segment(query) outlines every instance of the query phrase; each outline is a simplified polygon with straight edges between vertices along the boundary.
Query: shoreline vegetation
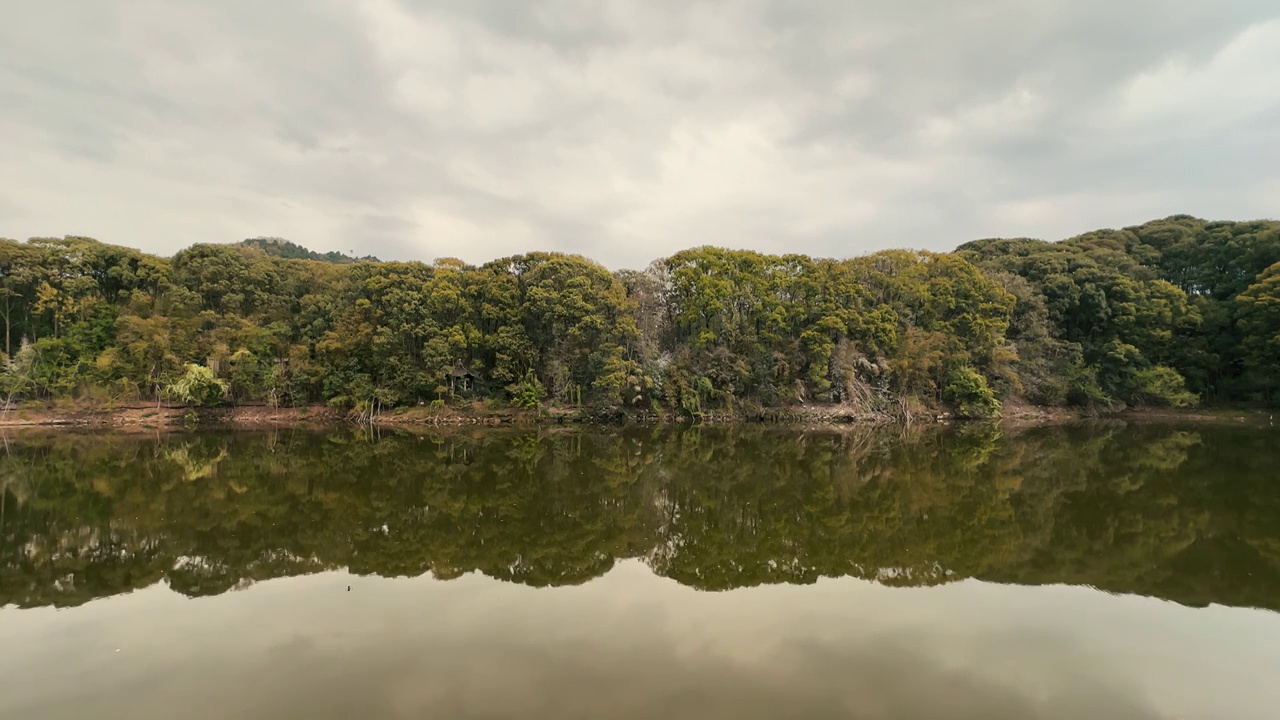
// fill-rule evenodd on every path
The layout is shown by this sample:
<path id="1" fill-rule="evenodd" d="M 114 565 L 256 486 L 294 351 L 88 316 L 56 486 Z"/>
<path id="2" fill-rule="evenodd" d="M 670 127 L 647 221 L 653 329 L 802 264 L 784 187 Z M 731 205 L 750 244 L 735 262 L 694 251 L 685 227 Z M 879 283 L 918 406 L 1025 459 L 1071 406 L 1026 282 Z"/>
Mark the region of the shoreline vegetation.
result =
<path id="1" fill-rule="evenodd" d="M 655 261 L 644 270 L 610 270 L 582 256 L 534 251 L 475 266 L 449 257 L 424 264 L 316 253 L 281 239 L 257 238 L 237 244 L 192 246 L 169 258 L 79 237 L 0 240 L 0 424 L 251 424 L 272 418 L 365 424 L 500 424 L 517 422 L 730 421 L 857 423 L 1092 417 L 1131 413 L 1189 412 L 1191 408 L 1265 408 L 1280 403 L 1280 221 L 1210 222 L 1183 215 L 1053 242 L 1021 238 L 976 240 L 947 253 L 889 250 L 843 260 L 698 246 Z"/>
<path id="2" fill-rule="evenodd" d="M 764 424 L 819 427 L 897 425 L 942 425 L 966 421 L 947 413 L 918 414 L 909 418 L 864 413 L 846 406 L 801 406 L 769 410 L 753 415 L 730 411 L 712 412 L 693 418 L 684 415 L 624 414 L 579 407 L 544 407 L 536 410 L 516 408 L 457 407 L 434 409 L 422 407 L 392 409 L 370 418 L 359 418 L 345 410 L 324 405 L 273 407 L 265 405 L 245 405 L 222 407 L 197 407 L 169 404 L 136 404 L 112 407 L 63 404 L 59 406 L 18 406 L 0 414 L 0 430 L 70 429 L 135 431 L 200 429 L 310 428 L 323 429 L 355 424 L 389 429 L 424 430 L 434 427 L 495 426 L 580 426 Z M 1078 408 L 1020 406 L 1007 406 L 1001 417 L 985 421 L 1020 427 L 1103 420 L 1144 423 L 1212 422 L 1257 425 L 1273 422 L 1271 411 L 1245 407 L 1189 408 L 1132 408 L 1100 416 Z"/>

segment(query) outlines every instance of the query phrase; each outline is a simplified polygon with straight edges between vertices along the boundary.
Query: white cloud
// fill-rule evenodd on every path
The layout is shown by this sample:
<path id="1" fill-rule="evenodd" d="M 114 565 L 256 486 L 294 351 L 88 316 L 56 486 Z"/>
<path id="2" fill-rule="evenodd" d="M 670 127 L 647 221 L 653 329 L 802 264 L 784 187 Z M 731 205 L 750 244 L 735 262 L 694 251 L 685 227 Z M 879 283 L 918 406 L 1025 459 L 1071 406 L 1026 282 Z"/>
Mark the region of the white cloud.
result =
<path id="1" fill-rule="evenodd" d="M 1189 131 L 1229 131 L 1238 124 L 1267 113 L 1280 110 L 1280 19 L 1247 28 L 1204 65 L 1194 65 L 1180 59 L 1171 59 L 1133 78 L 1123 89 L 1121 100 L 1122 117 L 1135 126 L 1163 134 L 1185 133 Z"/>
<path id="2" fill-rule="evenodd" d="M 587 254 L 612 266 L 636 266 L 696 243 L 845 256 L 894 245 L 946 249 L 974 237 L 1005 233 L 1056 237 L 1176 212 L 1235 218 L 1273 213 L 1280 144 L 1280 10 L 1269 0 L 1233 0 L 1231 13 L 1206 0 L 1136 0 L 1132 3 L 984 0 L 955 7 L 914 0 L 899 3 L 757 0 L 729 3 L 560 0 L 527 5 L 491 0 L 395 0 L 172 3 L 134 0 L 67 2 L 19 5 L 0 26 L 0 233 L 12 236 L 79 233 L 159 252 L 262 234 L 281 235 L 313 247 L 418 259 L 454 254 L 475 262 L 530 249 L 560 249 Z"/>

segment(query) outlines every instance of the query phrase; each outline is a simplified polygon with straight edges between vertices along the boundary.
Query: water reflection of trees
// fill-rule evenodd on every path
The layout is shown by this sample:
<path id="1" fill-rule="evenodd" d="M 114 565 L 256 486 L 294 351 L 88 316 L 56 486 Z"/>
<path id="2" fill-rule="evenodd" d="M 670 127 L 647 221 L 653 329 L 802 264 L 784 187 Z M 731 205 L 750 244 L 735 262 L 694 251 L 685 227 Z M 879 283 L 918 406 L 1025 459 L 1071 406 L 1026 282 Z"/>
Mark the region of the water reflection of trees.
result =
<path id="1" fill-rule="evenodd" d="M 716 590 L 768 583 L 806 583 L 825 576 L 855 576 L 895 585 L 926 585 L 973 577 L 1003 582 L 1085 584 L 1199 605 L 1211 602 L 1280 608 L 1280 491 L 1269 478 L 1280 455 L 1269 432 L 1254 429 L 1095 426 L 1035 429 L 1004 436 L 994 429 L 798 432 L 775 428 L 640 429 L 611 432 L 506 432 L 366 437 L 299 432 L 143 437 L 64 435 L 11 439 L 0 466 L 0 602 L 23 606 L 72 605 L 164 581 L 191 596 L 226 592 L 264 579 L 345 567 L 362 574 L 451 578 L 470 572 L 535 586 L 575 584 L 600 576 L 619 558 L 643 558 L 657 573 L 698 588 Z"/>

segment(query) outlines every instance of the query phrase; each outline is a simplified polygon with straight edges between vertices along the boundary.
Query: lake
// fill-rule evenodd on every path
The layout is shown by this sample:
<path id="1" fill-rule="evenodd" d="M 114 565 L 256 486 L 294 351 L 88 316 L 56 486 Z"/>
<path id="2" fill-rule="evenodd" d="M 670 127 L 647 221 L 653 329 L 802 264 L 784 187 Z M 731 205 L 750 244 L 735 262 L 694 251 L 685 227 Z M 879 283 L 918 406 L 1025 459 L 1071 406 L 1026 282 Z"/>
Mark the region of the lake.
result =
<path id="1" fill-rule="evenodd" d="M 1280 710 L 1280 431 L 1269 427 L 1098 423 L 1021 429 L 991 427 L 793 429 L 774 427 L 470 430 L 422 434 L 337 429 L 139 434 L 9 433 L 0 460 L 0 718 L 891 718 L 1277 718 Z"/>

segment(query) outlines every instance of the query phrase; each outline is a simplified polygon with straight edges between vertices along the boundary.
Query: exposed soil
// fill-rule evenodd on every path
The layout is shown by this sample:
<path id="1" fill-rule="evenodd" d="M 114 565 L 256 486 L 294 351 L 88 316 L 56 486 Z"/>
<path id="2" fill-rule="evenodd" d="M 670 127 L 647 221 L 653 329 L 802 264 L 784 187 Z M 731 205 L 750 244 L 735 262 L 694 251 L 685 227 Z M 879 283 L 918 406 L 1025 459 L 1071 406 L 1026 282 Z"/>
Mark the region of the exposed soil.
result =
<path id="1" fill-rule="evenodd" d="M 108 406 L 62 406 L 54 407 L 31 405 L 18 406 L 0 414 L 0 427 L 20 427 L 53 426 L 99 428 L 162 428 L 181 427 L 193 424 L 204 425 L 257 426 L 326 425 L 343 421 L 344 414 L 326 407 L 280 408 L 251 405 L 222 408 L 191 408 L 169 405 L 140 404 Z"/>
<path id="2" fill-rule="evenodd" d="M 255 404 L 213 408 L 200 408 L 163 404 L 138 404 L 121 405 L 25 404 L 0 412 L 0 427 L 44 427 L 140 429 L 198 427 L 275 427 L 328 426 L 357 423 L 361 420 L 347 411 L 320 405 L 297 407 L 273 407 Z M 502 425 L 507 424 L 589 422 L 595 418 L 574 408 L 549 408 L 539 412 L 516 409 L 493 409 L 479 403 L 468 407 L 439 409 L 424 407 L 399 408 L 378 413 L 373 423 L 386 426 Z"/>
<path id="3" fill-rule="evenodd" d="M 190 408 L 181 406 L 146 404 L 99 406 L 25 404 L 0 412 L 0 427 L 55 427 L 140 429 L 198 427 L 323 427 L 357 422 L 348 412 L 321 405 L 294 408 L 251 405 L 217 408 Z M 482 403 L 460 408 L 409 407 L 379 413 L 373 420 L 376 425 L 408 427 L 450 426 L 478 426 L 638 422 L 643 423 L 690 422 L 664 415 L 625 415 L 567 407 L 544 408 L 541 412 L 511 408 L 492 408 Z M 775 424 L 828 425 L 861 425 L 899 422 L 889 416 L 861 413 L 843 407 L 814 405 L 768 410 L 750 418 L 730 413 L 707 413 L 700 421 L 704 423 L 762 422 Z M 1264 424 L 1274 421 L 1271 411 L 1225 408 L 1182 410 L 1174 409 L 1140 408 L 1104 416 L 1108 419 L 1141 422 L 1197 421 Z M 1014 426 L 1054 424 L 1091 418 L 1075 409 L 1040 407 L 1018 402 L 1005 402 L 1002 423 Z M 912 423 L 923 424 L 951 422 L 949 414 L 919 413 L 912 418 Z"/>
<path id="4" fill-rule="evenodd" d="M 1045 407 L 1033 405 L 1019 400 L 1010 400 L 1003 403 L 1002 410 L 1002 422 L 1006 424 L 1023 425 L 1031 425 L 1048 424 L 1077 421 L 1085 417 L 1078 409 L 1058 407 Z"/>
<path id="5" fill-rule="evenodd" d="M 1272 410 L 1245 408 L 1205 408 L 1185 409 L 1163 408 L 1133 408 L 1113 416 L 1123 420 L 1150 422 L 1171 422 L 1184 421 L 1274 425 L 1276 415 L 1280 413 Z"/>

